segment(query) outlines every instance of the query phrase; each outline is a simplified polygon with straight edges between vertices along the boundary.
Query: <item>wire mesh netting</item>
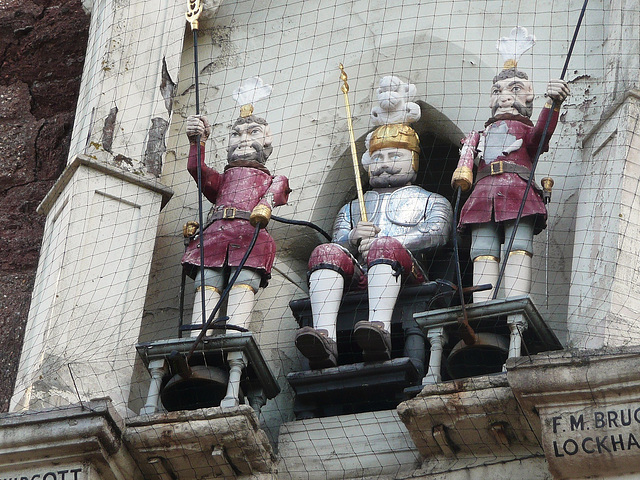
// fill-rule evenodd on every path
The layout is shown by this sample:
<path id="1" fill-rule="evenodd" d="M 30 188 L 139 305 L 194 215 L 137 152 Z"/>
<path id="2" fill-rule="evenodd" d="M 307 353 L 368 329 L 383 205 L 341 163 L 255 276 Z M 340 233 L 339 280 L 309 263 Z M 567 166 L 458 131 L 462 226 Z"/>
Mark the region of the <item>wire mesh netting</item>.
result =
<path id="1" fill-rule="evenodd" d="M 125 418 L 133 419 L 150 404 L 149 388 L 157 342 L 194 338 L 179 325 L 201 322 L 201 301 L 209 314 L 246 249 L 253 230 L 247 217 L 257 203 L 269 204 L 275 217 L 313 223 L 339 240 L 340 220 L 349 222 L 339 265 L 309 261 L 327 241 L 317 229 L 272 218 L 246 268 L 222 305 L 221 316 L 251 333 L 260 352 L 240 374 L 240 400 L 249 401 L 256 382 L 277 384 L 258 417 L 273 446 L 286 437 L 285 451 L 319 449 L 312 455 L 326 456 L 314 438 L 349 439 L 353 464 L 361 461 L 362 475 L 386 474 L 418 461 L 419 454 L 394 412 L 397 405 L 429 383 L 499 373 L 509 353 L 510 329 L 504 314 L 469 319 L 480 341 L 473 348 L 457 328 L 461 310 L 453 242 L 456 235 L 462 288 L 496 281 L 488 272 L 507 256 L 505 248 L 546 117 L 552 116 L 549 147 L 537 163 L 532 193 L 548 214 L 528 212 L 511 255 L 497 299 L 528 293 L 538 315 L 522 333 L 522 357 L 553 350 L 638 345 L 638 136 L 637 74 L 638 50 L 638 5 L 592 0 L 588 5 L 564 79 L 572 94 L 547 108 L 554 95 L 546 85 L 560 76 L 583 5 L 583 1 L 316 1 L 238 1 L 206 3 L 197 34 L 197 66 L 192 29 L 184 29 L 184 7 L 132 2 L 125 9 L 96 1 L 67 174 L 45 203 L 47 223 L 12 409 L 16 412 L 63 406 L 108 395 Z M 380 100 L 387 88 L 421 114 L 410 123 L 417 136 L 415 155 L 402 182 L 369 186 L 369 178 L 379 176 L 369 134 L 378 126 L 370 111 L 386 111 Z M 460 228 L 451 225 L 455 196 L 451 183 L 461 157 L 462 139 L 479 130 L 471 160 L 475 175 L 491 162 L 522 163 L 525 170 L 494 171 L 510 179 L 480 200 L 489 220 L 463 222 L 474 214 L 463 208 Z M 253 102 L 258 145 L 274 147 L 262 169 L 250 163 L 226 169 L 235 135 L 246 134 L 233 91 L 253 76 L 273 87 L 270 95 Z M 407 264 L 388 253 L 365 257 L 371 244 L 352 233 L 361 217 L 352 159 L 371 155 L 372 163 L 358 169 L 372 223 L 397 225 L 386 234 L 401 240 L 419 232 Z M 504 64 L 495 42 L 524 26 L 537 42 L 517 59 L 517 70 L 506 76 L 510 98 L 529 95 L 518 108 L 491 111 L 490 102 Z M 198 110 L 211 125 L 203 149 L 203 216 L 213 240 L 183 237 L 183 224 L 199 219 L 199 197 L 194 146 L 187 134 L 187 118 Z M 295 346 L 300 327 L 328 328 L 312 341 L 333 355 L 334 380 L 318 380 L 313 394 L 302 387 L 318 364 L 314 353 L 307 359 Z M 190 366 L 221 371 L 218 404 L 226 394 L 229 344 L 209 340 L 225 334 L 224 324 L 206 335 Z M 355 322 L 378 319 L 387 308 L 388 357 L 373 355 L 353 331 Z M 441 334 L 414 320 L 413 313 L 450 308 L 456 312 Z M 448 209 L 445 238 L 438 242 L 425 195 L 444 199 Z M 196 289 L 199 259 L 180 264 L 185 251 L 198 251 L 201 241 L 208 256 L 205 295 Z M 390 305 L 372 302 L 372 274 L 368 289 L 362 279 L 385 266 L 392 270 L 375 295 L 393 298 Z M 471 422 L 463 438 L 475 447 L 480 462 L 503 455 L 481 445 L 485 441 Z M 181 362 L 174 359 L 157 375 L 158 387 L 164 390 Z M 312 476 L 305 465 L 283 462 L 280 468 L 293 477 Z M 462 205 L 484 192 L 477 176 L 462 195 Z M 541 178 L 553 178 L 551 202 L 543 206 Z M 349 131 L 340 64 L 344 65 L 353 132 Z M 328 321 L 316 313 L 333 301 L 338 317 Z M 478 240 L 477 223 L 489 224 L 494 240 Z M 385 432 L 394 461 L 380 453 L 380 435 Z M 410 183 L 418 188 L 402 197 L 383 197 Z M 388 380 L 380 371 L 368 370 L 372 364 L 394 364 Z M 466 289 L 463 302 L 472 308 L 481 296 Z M 323 305 L 307 302 L 312 283 Z M 530 427 L 514 412 L 506 412 L 525 432 Z M 382 148 L 407 149 L 407 143 L 382 142 Z M 335 273 L 314 284 L 316 270 Z M 387 76 L 395 76 L 390 88 L 379 84 Z M 531 456 L 541 454 L 532 439 Z M 401 93 L 412 86 L 415 96 Z M 509 208 L 510 219 L 498 218 Z"/>

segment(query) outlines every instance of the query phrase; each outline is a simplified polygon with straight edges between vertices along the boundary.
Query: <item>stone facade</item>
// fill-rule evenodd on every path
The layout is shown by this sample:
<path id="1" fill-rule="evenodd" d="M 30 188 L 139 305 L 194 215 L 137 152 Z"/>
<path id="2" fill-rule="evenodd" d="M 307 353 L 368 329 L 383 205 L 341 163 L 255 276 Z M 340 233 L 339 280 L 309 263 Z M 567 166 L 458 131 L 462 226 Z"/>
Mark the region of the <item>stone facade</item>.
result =
<path id="1" fill-rule="evenodd" d="M 297 326 L 287 302 L 306 295 L 306 260 L 319 240 L 300 226 L 270 225 L 279 250 L 271 283 L 260 295 L 250 324 L 253 335 L 282 392 L 263 407 L 258 418 L 246 405 L 189 413 L 157 413 L 144 409 L 150 376 L 135 353 L 135 343 L 176 338 L 183 223 L 196 217 L 196 192 L 184 166 L 188 149 L 183 120 L 194 111 L 193 39 L 184 29 L 184 7 L 173 2 L 96 0 L 84 2 L 91 15 L 90 39 L 66 169 L 39 209 L 48 216 L 19 373 L 9 415 L 0 418 L 0 476 L 33 476 L 106 478 L 199 478 L 448 478 L 619 478 L 637 471 L 640 435 L 637 431 L 637 326 L 638 134 L 639 8 L 632 0 L 591 1 L 567 76 L 573 94 L 565 104 L 549 153 L 542 156 L 538 172 L 557 180 L 550 209 L 548 275 L 541 264 L 536 270 L 531 296 L 546 324 L 569 350 L 508 359 L 505 373 L 466 380 L 434 383 L 393 410 L 294 420 L 293 393 L 284 376 L 305 368 L 292 343 Z M 540 41 L 518 66 L 531 74 L 537 92 L 559 72 L 582 2 L 530 2 L 412 1 L 373 9 L 369 2 L 280 2 L 265 7 L 258 1 L 205 2 L 209 14 L 201 20 L 199 38 L 201 111 L 209 116 L 214 129 L 206 151 L 209 166 L 224 167 L 227 131 L 238 112 L 229 95 L 242 79 L 259 74 L 275 89 L 271 98 L 257 106 L 273 128 L 275 149 L 269 168 L 288 177 L 294 191 L 278 216 L 314 221 L 329 230 L 337 209 L 354 195 L 347 123 L 341 101 L 338 64 L 343 63 L 350 77 L 355 137 L 361 154 L 378 77 L 392 73 L 416 84 L 423 117 L 415 130 L 454 152 L 461 137 L 487 117 L 488 87 L 498 67 L 494 40 L 524 20 Z M 41 138 L 63 138 L 70 120 L 44 92 L 69 91 L 64 81 L 47 87 L 17 70 L 7 55 L 1 73 L 7 136 L 24 124 L 25 140 L 1 156 L 11 174 L 0 178 L 10 194 L 38 181 L 49 187 L 61 169 L 43 160 L 65 142 L 39 151 Z M 13 36 L 7 51 L 41 31 L 35 21 L 57 11 L 32 3 L 21 18 L 2 9 Z M 435 187 L 448 196 L 449 165 L 436 157 L 425 159 Z M 31 284 L 12 254 L 2 261 L 14 269 L 7 284 L 24 293 Z M 3 309 L 24 308 L 28 300 L 9 289 Z M 34 260 L 33 242 L 17 247 L 27 266 Z M 545 234 L 536 238 L 536 259 L 545 258 Z M 31 216 L 41 197 L 17 205 Z M 16 105 L 30 95 L 34 102 L 28 115 Z M 48 443 L 39 425 L 53 425 L 54 439 Z M 63 461 L 64 453 L 80 445 L 82 452 Z M 3 322 L 25 321 L 19 310 Z M 36 177 L 22 162 L 36 161 Z M 20 195 L 6 194 L 11 209 Z M 65 422 L 83 427 L 65 431 Z M 53 472 L 51 454 L 61 466 Z"/>

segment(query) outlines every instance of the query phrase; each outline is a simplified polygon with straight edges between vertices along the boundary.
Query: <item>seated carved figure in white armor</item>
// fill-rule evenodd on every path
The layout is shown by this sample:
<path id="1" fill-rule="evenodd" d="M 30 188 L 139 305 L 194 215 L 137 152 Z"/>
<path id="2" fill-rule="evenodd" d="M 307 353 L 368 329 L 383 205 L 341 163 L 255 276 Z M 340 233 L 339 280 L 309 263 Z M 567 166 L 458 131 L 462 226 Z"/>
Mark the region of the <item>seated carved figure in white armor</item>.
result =
<path id="1" fill-rule="evenodd" d="M 448 243 L 451 229 L 452 207 L 446 198 L 412 184 L 416 178 L 418 168 L 419 140 L 417 134 L 408 126 L 403 124 L 381 125 L 370 138 L 368 154 L 363 157 L 364 166 L 368 170 L 371 189 L 364 194 L 365 208 L 369 222 L 362 221 L 358 201 L 354 200 L 340 209 L 334 225 L 332 242 L 318 246 L 313 252 L 309 261 L 309 287 L 313 318 L 313 327 L 303 327 L 296 333 L 296 346 L 303 355 L 309 359 L 311 369 L 337 366 L 336 322 L 343 293 L 347 289 L 367 289 L 369 302 L 369 319 L 356 324 L 354 331 L 355 340 L 363 350 L 364 361 L 386 360 L 390 358 L 391 347 L 390 330 L 393 310 L 402 285 L 416 285 L 426 281 L 427 277 L 415 255 Z"/>

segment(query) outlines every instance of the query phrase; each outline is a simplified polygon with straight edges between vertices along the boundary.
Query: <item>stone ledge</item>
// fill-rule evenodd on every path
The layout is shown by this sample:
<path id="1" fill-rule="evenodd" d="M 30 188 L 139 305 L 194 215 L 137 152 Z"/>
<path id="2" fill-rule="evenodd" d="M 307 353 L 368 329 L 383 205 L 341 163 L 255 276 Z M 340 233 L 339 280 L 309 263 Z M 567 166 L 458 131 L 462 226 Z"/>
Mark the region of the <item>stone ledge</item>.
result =
<path id="1" fill-rule="evenodd" d="M 542 449 L 535 433 L 531 428 L 508 384 L 506 374 L 470 378 L 426 386 L 418 396 L 400 404 L 397 409 L 401 419 L 407 427 L 416 446 L 424 459 L 422 471 L 443 472 L 455 467 L 464 468 L 542 456 Z"/>
<path id="2" fill-rule="evenodd" d="M 138 416 L 128 420 L 124 436 L 126 442 L 147 479 L 178 478 L 241 478 L 249 474 L 253 478 L 275 478 L 275 457 L 266 435 L 259 427 L 257 416 L 251 407 L 244 405 L 234 408 L 214 408 Z"/>
<path id="3" fill-rule="evenodd" d="M 163 184 L 154 178 L 128 172 L 106 162 L 98 160 L 86 155 L 77 155 L 74 160 L 69 163 L 58 179 L 37 208 L 37 212 L 41 214 L 48 214 L 49 212 L 64 189 L 69 183 L 78 169 L 83 166 L 143 188 L 160 195 L 162 199 L 161 204 L 161 209 L 164 207 L 173 195 L 173 190 Z"/>
<path id="4" fill-rule="evenodd" d="M 0 473 L 20 477 L 27 471 L 42 471 L 53 468 L 58 472 L 81 468 L 83 478 L 92 479 L 113 480 L 122 478 L 141 479 L 142 474 L 122 443 L 122 429 L 124 425 L 122 420 L 114 409 L 109 399 L 99 399 L 81 404 L 47 410 L 5 414 L 0 417 Z M 99 476 L 93 476 L 99 471 Z"/>
<path id="5" fill-rule="evenodd" d="M 588 402 L 604 400 L 615 390 L 618 400 L 636 400 L 640 389 L 640 378 L 637 371 L 640 366 L 640 347 L 612 347 L 594 350 L 568 350 L 511 359 L 506 362 L 508 380 L 526 414 L 539 423 L 535 412 L 539 405 L 546 404 L 563 403 L 569 395 L 573 401 Z"/>
<path id="6" fill-rule="evenodd" d="M 514 393 L 533 427 L 538 430 L 551 473 L 557 479 L 602 477 L 611 478 L 615 475 L 621 475 L 640 471 L 640 380 L 638 373 L 640 366 L 640 347 L 621 347 L 592 350 L 571 350 L 538 355 L 528 358 L 511 359 L 507 363 L 507 377 Z"/>
<path id="7" fill-rule="evenodd" d="M 504 461 L 495 459 L 491 459 L 485 463 L 485 459 L 479 459 L 475 462 L 459 461 L 455 459 L 443 459 L 436 461 L 425 462 L 422 468 L 417 470 L 407 477 L 398 477 L 394 480 L 472 480 L 476 479 L 497 480 L 513 480 L 517 479 L 536 480 L 551 480 L 552 478 L 548 470 L 547 463 L 543 454 L 528 456 Z"/>

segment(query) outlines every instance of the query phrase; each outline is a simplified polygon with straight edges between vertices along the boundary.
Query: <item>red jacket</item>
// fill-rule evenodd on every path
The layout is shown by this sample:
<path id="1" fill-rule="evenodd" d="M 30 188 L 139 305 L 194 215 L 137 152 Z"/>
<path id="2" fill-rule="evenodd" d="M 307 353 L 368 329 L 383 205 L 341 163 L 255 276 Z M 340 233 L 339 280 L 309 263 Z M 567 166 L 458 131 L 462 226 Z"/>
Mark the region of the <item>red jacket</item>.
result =
<path id="1" fill-rule="evenodd" d="M 534 157 L 541 139 L 543 129 L 551 109 L 546 106 L 541 113 L 535 127 L 528 118 L 514 115 L 499 115 L 487 122 L 485 130 L 478 133 L 472 132 L 465 141 L 465 145 L 472 148 L 463 148 L 463 154 L 458 165 L 473 168 L 473 156 L 469 152 L 482 153 L 477 166 L 478 173 L 489 170 L 492 163 L 501 161 L 508 162 L 524 167 L 530 171 Z M 516 219 L 526 187 L 528 174 L 508 173 L 501 173 L 487 176 L 476 182 L 470 196 L 463 206 L 460 217 L 459 228 L 472 224 L 502 221 Z M 547 211 L 538 187 L 533 185 L 527 197 L 522 217 L 536 215 L 535 234 L 546 228 Z M 548 151 L 549 140 L 556 127 L 559 113 L 554 111 L 550 122 L 542 152 Z M 500 170 L 494 165 L 494 171 Z"/>
<path id="2" fill-rule="evenodd" d="M 230 207 L 249 214 L 258 203 L 272 207 L 286 204 L 290 190 L 287 177 L 281 176 L 271 176 L 267 169 L 256 162 L 257 168 L 250 166 L 226 166 L 224 173 L 220 173 L 204 164 L 204 147 L 201 147 L 202 171 L 202 188 L 204 196 L 219 209 Z M 253 236 L 255 229 L 248 220 L 239 218 L 214 220 L 204 231 L 204 267 L 217 268 L 227 266 L 238 266 Z M 245 266 L 260 270 L 269 275 L 275 256 L 276 248 L 273 240 L 266 230 L 262 229 Z M 200 266 L 200 258 L 199 245 L 201 240 L 199 236 L 190 242 L 182 259 L 182 265 Z M 195 145 L 191 145 L 187 168 L 192 177 L 197 181 L 197 151 Z"/>

